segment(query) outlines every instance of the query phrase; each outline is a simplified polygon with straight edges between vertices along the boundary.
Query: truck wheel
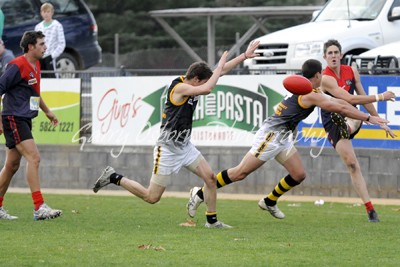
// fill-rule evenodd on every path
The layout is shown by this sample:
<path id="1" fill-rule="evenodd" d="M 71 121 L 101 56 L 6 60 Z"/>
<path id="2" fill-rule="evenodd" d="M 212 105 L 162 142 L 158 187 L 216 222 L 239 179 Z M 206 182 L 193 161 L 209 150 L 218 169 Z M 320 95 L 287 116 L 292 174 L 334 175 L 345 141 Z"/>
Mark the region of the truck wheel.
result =
<path id="1" fill-rule="evenodd" d="M 75 58 L 71 55 L 67 53 L 63 53 L 57 58 L 56 67 L 56 71 L 60 72 L 62 72 L 58 74 L 60 78 L 75 78 L 76 76 L 76 71 L 78 68 L 78 64 Z"/>

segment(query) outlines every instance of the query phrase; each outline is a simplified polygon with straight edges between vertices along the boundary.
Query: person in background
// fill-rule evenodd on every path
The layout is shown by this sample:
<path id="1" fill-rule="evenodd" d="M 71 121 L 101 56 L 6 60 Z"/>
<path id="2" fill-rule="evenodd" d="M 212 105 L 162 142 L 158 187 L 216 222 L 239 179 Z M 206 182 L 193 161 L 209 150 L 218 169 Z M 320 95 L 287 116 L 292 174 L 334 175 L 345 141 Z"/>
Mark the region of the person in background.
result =
<path id="1" fill-rule="evenodd" d="M 4 133 L 6 144 L 6 159 L 3 167 L 0 173 L 0 220 L 14 220 L 19 217 L 11 215 L 3 208 L 3 200 L 14 174 L 18 171 L 22 157 L 26 160 L 26 177 L 29 185 L 34 206 L 33 213 L 33 220 L 39 220 L 50 219 L 58 217 L 62 214 L 62 210 L 52 209 L 45 203 L 41 192 L 39 172 L 40 156 L 37 146 L 32 135 L 32 119 L 38 115 L 39 109 L 41 109 L 50 121 L 53 126 L 58 126 L 58 120 L 55 114 L 49 109 L 40 95 L 40 66 L 39 59 L 42 58 L 46 50 L 43 32 L 30 31 L 24 33 L 20 43 L 22 49 L 24 54 L 10 61 L 4 73 L 0 78 L 0 97 L 4 96 L 1 114 L 3 119 L 0 122 L 0 134 Z"/>
<path id="2" fill-rule="evenodd" d="M 47 49 L 44 56 L 40 61 L 42 71 L 43 70 L 56 71 L 56 60 L 63 52 L 65 48 L 66 44 L 63 27 L 61 23 L 53 18 L 54 12 L 54 6 L 50 3 L 44 3 L 41 7 L 41 14 L 43 21 L 39 23 L 35 26 L 35 31 L 42 31 L 46 37 L 45 41 L 46 43 Z M 43 73 L 41 77 L 53 78 L 59 76 L 52 73 Z"/>
<path id="3" fill-rule="evenodd" d="M 7 65 L 11 60 L 15 58 L 15 56 L 11 50 L 5 48 L 5 46 L 4 42 L 0 39 L 0 73 L 3 73 Z"/>

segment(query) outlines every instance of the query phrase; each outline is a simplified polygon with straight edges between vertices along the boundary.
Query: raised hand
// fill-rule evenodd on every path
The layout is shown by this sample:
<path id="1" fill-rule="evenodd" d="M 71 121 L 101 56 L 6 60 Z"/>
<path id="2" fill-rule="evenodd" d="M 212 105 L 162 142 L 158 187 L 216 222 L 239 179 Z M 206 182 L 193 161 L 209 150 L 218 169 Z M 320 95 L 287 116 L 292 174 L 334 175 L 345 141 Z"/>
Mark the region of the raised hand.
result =
<path id="1" fill-rule="evenodd" d="M 244 54 L 245 56 L 245 58 L 253 58 L 257 56 L 259 56 L 259 54 L 255 54 L 255 50 L 258 48 L 260 41 L 256 40 L 258 41 L 254 41 L 250 42 Z"/>
<path id="2" fill-rule="evenodd" d="M 222 69 L 223 69 L 224 66 L 226 62 L 228 54 L 228 51 L 225 51 L 222 55 L 218 63 L 218 67 Z"/>

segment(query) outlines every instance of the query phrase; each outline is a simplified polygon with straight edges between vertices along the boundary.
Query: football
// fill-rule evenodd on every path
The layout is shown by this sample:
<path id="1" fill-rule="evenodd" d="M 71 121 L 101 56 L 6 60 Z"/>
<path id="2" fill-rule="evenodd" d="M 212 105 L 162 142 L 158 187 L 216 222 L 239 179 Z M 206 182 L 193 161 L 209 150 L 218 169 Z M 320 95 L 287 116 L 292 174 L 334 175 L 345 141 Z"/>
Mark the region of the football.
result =
<path id="1" fill-rule="evenodd" d="M 288 91 L 293 94 L 298 95 L 304 95 L 309 93 L 313 90 L 312 84 L 308 79 L 303 76 L 299 75 L 293 75 L 286 77 L 283 81 L 283 85 L 287 91 Z"/>

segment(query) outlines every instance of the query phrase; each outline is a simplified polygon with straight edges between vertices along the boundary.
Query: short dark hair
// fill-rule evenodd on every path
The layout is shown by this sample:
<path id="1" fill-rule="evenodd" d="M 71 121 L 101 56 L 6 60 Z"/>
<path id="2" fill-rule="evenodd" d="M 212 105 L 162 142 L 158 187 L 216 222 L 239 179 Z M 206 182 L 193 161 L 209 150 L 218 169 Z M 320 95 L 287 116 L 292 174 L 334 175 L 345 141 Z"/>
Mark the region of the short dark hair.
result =
<path id="1" fill-rule="evenodd" d="M 23 34 L 20 44 L 20 46 L 25 54 L 26 53 L 29 51 L 29 44 L 34 45 L 36 45 L 37 41 L 37 39 L 42 38 L 46 37 L 45 36 L 41 31 L 28 31 Z"/>
<path id="2" fill-rule="evenodd" d="M 186 73 L 186 77 L 184 77 L 188 80 L 190 80 L 196 77 L 200 80 L 204 80 L 209 79 L 212 75 L 213 73 L 209 66 L 204 62 L 196 62 L 192 64 L 191 64 L 188 69 Z"/>
<path id="3" fill-rule="evenodd" d="M 340 53 L 341 51 L 342 53 L 342 48 L 339 42 L 340 41 L 338 41 L 334 39 L 332 39 L 328 40 L 328 41 L 324 43 L 323 51 L 324 55 L 325 55 L 328 48 L 328 47 L 333 46 L 339 47 L 338 48 Z"/>
<path id="4" fill-rule="evenodd" d="M 322 65 L 320 61 L 314 59 L 310 59 L 306 61 L 305 61 L 302 66 L 302 74 L 305 78 L 309 79 L 315 76 L 316 73 L 321 73 L 322 69 Z"/>

